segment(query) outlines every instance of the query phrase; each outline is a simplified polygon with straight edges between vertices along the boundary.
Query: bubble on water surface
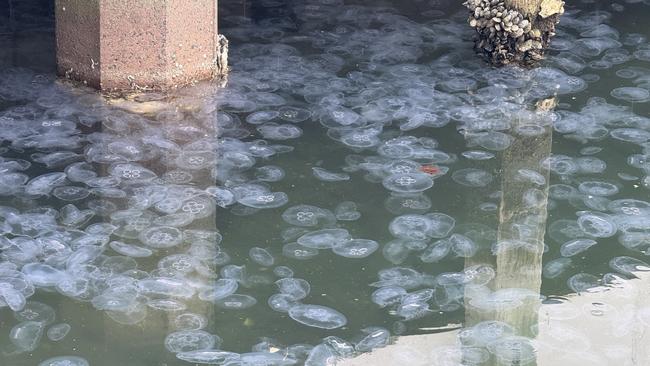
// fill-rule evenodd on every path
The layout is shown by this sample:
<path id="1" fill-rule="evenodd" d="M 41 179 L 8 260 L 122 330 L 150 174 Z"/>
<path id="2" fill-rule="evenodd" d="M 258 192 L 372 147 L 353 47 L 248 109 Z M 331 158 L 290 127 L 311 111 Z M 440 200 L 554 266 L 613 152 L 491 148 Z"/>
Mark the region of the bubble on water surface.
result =
<path id="1" fill-rule="evenodd" d="M 318 305 L 301 305 L 303 304 L 292 307 L 289 311 L 289 316 L 296 321 L 307 326 L 325 329 L 334 329 L 339 328 L 347 324 L 347 318 L 339 312 L 331 308 Z"/>

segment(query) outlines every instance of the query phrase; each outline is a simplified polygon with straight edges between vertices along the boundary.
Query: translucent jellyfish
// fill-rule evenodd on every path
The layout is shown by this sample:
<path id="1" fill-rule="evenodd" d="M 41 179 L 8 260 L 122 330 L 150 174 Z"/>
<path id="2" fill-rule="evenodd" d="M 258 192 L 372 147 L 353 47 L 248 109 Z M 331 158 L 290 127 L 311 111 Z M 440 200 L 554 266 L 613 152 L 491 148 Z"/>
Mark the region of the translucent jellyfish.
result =
<path id="1" fill-rule="evenodd" d="M 30 263 L 23 266 L 22 271 L 25 275 L 25 279 L 31 282 L 34 286 L 47 287 L 56 286 L 59 282 L 63 280 L 65 276 L 64 272 L 49 265 L 40 263 Z"/>
<path id="2" fill-rule="evenodd" d="M 308 119 L 312 116 L 312 112 L 306 109 L 298 107 L 290 106 L 283 106 L 278 109 L 280 118 L 288 122 L 293 123 L 299 123 L 304 121 Z"/>
<path id="3" fill-rule="evenodd" d="M 282 215 L 283 220 L 289 224 L 304 227 L 311 227 L 319 225 L 332 225 L 336 223 L 336 219 L 334 214 L 331 211 L 314 206 L 306 205 L 296 205 L 298 206 L 293 206 L 284 211 Z"/>
<path id="4" fill-rule="evenodd" d="M 167 296 L 177 298 L 190 298 L 195 294 L 195 290 L 192 288 L 187 286 L 187 284 L 184 280 L 172 278 L 160 277 L 155 277 L 157 278 L 144 279 L 137 281 L 137 287 L 141 294 L 145 295 L 149 294 L 150 295 Z"/>
<path id="5" fill-rule="evenodd" d="M 265 139 L 276 140 L 284 140 L 297 138 L 301 136 L 303 132 L 300 128 L 294 125 L 286 124 L 278 124 L 270 122 L 256 128 L 262 135 Z"/>
<path id="6" fill-rule="evenodd" d="M 410 253 L 410 249 L 406 246 L 407 239 L 397 239 L 389 242 L 384 245 L 382 252 L 384 258 L 394 264 L 399 264 L 404 262 L 407 258 Z"/>
<path id="7" fill-rule="evenodd" d="M 585 273 L 579 273 L 572 276 L 567 280 L 567 285 L 574 291 L 578 293 L 583 292 L 594 292 L 597 288 L 601 286 L 601 280 L 597 277 L 593 275 Z"/>
<path id="8" fill-rule="evenodd" d="M 400 173 L 387 176 L 382 183 L 385 188 L 391 191 L 399 193 L 413 193 L 425 191 L 433 186 L 433 181 L 430 176 L 424 173 Z"/>
<path id="9" fill-rule="evenodd" d="M 239 287 L 238 282 L 234 279 L 226 278 L 222 278 L 217 280 L 212 283 L 210 287 L 199 292 L 199 297 L 201 300 L 213 302 L 217 300 L 222 299 L 231 295 L 235 293 Z"/>
<path id="10" fill-rule="evenodd" d="M 350 258 L 364 258 L 372 254 L 379 248 L 379 244 L 375 241 L 366 239 L 352 239 L 334 246 L 332 250 L 336 254 L 343 257 Z"/>
<path id="11" fill-rule="evenodd" d="M 266 267 L 270 267 L 274 265 L 275 260 L 273 256 L 265 249 L 257 247 L 254 247 L 249 250 L 249 256 L 253 261 L 261 266 Z"/>
<path id="12" fill-rule="evenodd" d="M 539 186 L 543 186 L 546 182 L 546 178 L 541 174 L 535 171 L 527 169 L 519 169 L 515 178 L 520 181 L 529 182 L 533 183 Z"/>
<path id="13" fill-rule="evenodd" d="M 152 299 L 146 302 L 146 304 L 149 307 L 156 310 L 171 312 L 178 312 L 183 311 L 187 309 L 187 305 L 180 301 L 172 299 Z"/>
<path id="14" fill-rule="evenodd" d="M 61 324 L 52 325 L 47 331 L 47 337 L 52 341 L 56 342 L 61 340 L 65 338 L 70 331 L 71 330 L 71 326 L 69 324 L 65 323 L 61 323 Z"/>
<path id="15" fill-rule="evenodd" d="M 511 364 L 527 364 L 536 358 L 537 350 L 531 339 L 519 336 L 506 336 L 494 341 L 488 345 L 488 349 L 496 358 L 500 362 Z"/>
<path id="16" fill-rule="evenodd" d="M 371 301 L 383 308 L 389 306 L 394 305 L 400 303 L 402 299 L 408 292 L 403 288 L 398 286 L 389 286 L 380 288 L 372 293 L 371 297 Z"/>
<path id="17" fill-rule="evenodd" d="M 240 364 L 241 358 L 240 354 L 230 352 L 215 350 L 196 350 L 198 351 L 182 352 L 177 353 L 176 356 L 180 360 L 196 364 L 223 365 Z"/>
<path id="18" fill-rule="evenodd" d="M 434 227 L 431 219 L 426 216 L 420 215 L 410 214 L 400 216 L 391 221 L 389 225 L 389 230 L 392 235 L 398 238 L 417 240 L 424 240 L 433 233 Z"/>
<path id="19" fill-rule="evenodd" d="M 268 165 L 263 167 L 257 168 L 255 172 L 255 178 L 261 181 L 268 182 L 275 182 L 279 181 L 283 179 L 285 175 L 285 173 L 283 169 L 277 166 Z"/>
<path id="20" fill-rule="evenodd" d="M 158 176 L 152 171 L 138 164 L 130 163 L 118 163 L 110 166 L 108 170 L 109 174 L 113 177 L 121 179 L 125 181 L 149 181 L 154 179 Z"/>
<path id="21" fill-rule="evenodd" d="M 297 278 L 284 278 L 275 282 L 276 285 L 281 293 L 288 295 L 295 301 L 303 299 L 309 295 L 311 288 L 309 284 L 306 280 Z"/>
<path id="22" fill-rule="evenodd" d="M 467 237 L 463 235 L 459 234 L 452 234 L 448 240 L 451 244 L 451 249 L 457 256 L 465 258 L 469 258 L 475 255 L 478 250 L 478 245 L 473 241 Z"/>
<path id="23" fill-rule="evenodd" d="M 267 303 L 271 309 L 278 312 L 287 313 L 291 307 L 295 306 L 299 303 L 290 295 L 281 293 L 279 294 L 275 294 L 269 297 Z"/>
<path id="24" fill-rule="evenodd" d="M 610 131 L 610 136 L 618 140 L 634 143 L 642 143 L 647 142 L 650 138 L 650 132 L 641 129 L 633 128 L 618 128 Z"/>
<path id="25" fill-rule="evenodd" d="M 279 113 L 276 111 L 258 111 L 247 115 L 246 122 L 251 124 L 258 125 L 263 124 L 267 122 L 273 121 L 275 119 L 279 117 Z"/>
<path id="26" fill-rule="evenodd" d="M 452 179 L 456 182 L 462 185 L 470 187 L 484 187 L 491 183 L 493 179 L 493 175 L 484 170 L 471 168 L 465 168 L 467 169 L 456 170 L 452 175 Z"/>
<path id="27" fill-rule="evenodd" d="M 646 89 L 641 88 L 637 87 L 619 87 L 612 90 L 610 94 L 615 98 L 623 100 L 634 103 L 641 103 L 646 102 L 650 100 L 650 92 Z"/>
<path id="28" fill-rule="evenodd" d="M 467 159 L 472 160 L 479 160 L 477 161 L 488 160 L 492 159 L 496 156 L 494 154 L 486 151 L 478 150 L 472 150 L 468 151 L 465 151 L 460 154 Z"/>
<path id="29" fill-rule="evenodd" d="M 248 295 L 240 294 L 233 294 L 226 297 L 214 301 L 215 305 L 220 308 L 236 310 L 246 309 L 251 307 L 255 305 L 258 301 L 253 297 Z"/>
<path id="30" fill-rule="evenodd" d="M 218 339 L 218 338 L 211 334 L 201 330 L 190 330 L 186 331 L 177 331 L 170 334 L 166 337 L 164 343 L 167 350 L 173 353 L 186 352 L 210 349 L 214 347 Z"/>
<path id="31" fill-rule="evenodd" d="M 67 177 L 65 173 L 58 172 L 56 173 L 49 173 L 38 176 L 32 179 L 26 184 L 25 189 L 25 193 L 31 195 L 38 196 L 45 195 L 49 195 L 52 190 L 57 187 L 65 185 L 67 180 L 66 177 Z"/>
<path id="32" fill-rule="evenodd" d="M 384 204 L 387 210 L 392 213 L 399 215 L 407 213 L 413 213 L 422 214 L 428 211 L 432 206 L 432 202 L 425 194 L 391 194 L 386 200 Z"/>
<path id="33" fill-rule="evenodd" d="M 320 249 L 329 249 L 341 244 L 352 239 L 348 231 L 344 229 L 324 229 L 310 232 L 298 238 L 297 243 L 307 248 Z"/>
<path id="34" fill-rule="evenodd" d="M 561 245 L 560 252 L 563 257 L 570 257 L 576 255 L 585 251 L 598 243 L 594 240 L 590 239 L 575 239 Z"/>
<path id="35" fill-rule="evenodd" d="M 55 188 L 52 192 L 53 196 L 63 201 L 74 201 L 81 200 L 87 197 L 90 193 L 88 189 L 82 187 L 70 186 L 61 186 Z"/>
<path id="36" fill-rule="evenodd" d="M 20 322 L 32 321 L 48 325 L 53 323 L 56 317 L 55 310 L 51 306 L 35 301 L 28 301 L 23 309 L 14 313 L 14 318 Z"/>
<path id="37" fill-rule="evenodd" d="M 182 232 L 178 229 L 173 227 L 159 226 L 155 226 L 142 231 L 139 237 L 140 241 L 147 246 L 152 248 L 159 249 L 170 248 L 179 245 L 183 239 Z"/>
<path id="38" fill-rule="evenodd" d="M 593 237 L 606 238 L 615 235 L 618 229 L 615 223 L 606 214 L 586 213 L 579 217 L 577 223 L 581 230 L 586 234 Z"/>
<path id="39" fill-rule="evenodd" d="M 448 236 L 455 226 L 455 219 L 452 217 L 443 213 L 434 212 L 423 215 L 430 220 L 432 228 L 427 234 L 429 236 L 435 238 L 442 238 Z"/>
<path id="40" fill-rule="evenodd" d="M 358 337 L 360 339 L 355 342 L 355 350 L 358 352 L 369 352 L 377 348 L 385 347 L 389 343 L 390 339 L 390 333 L 387 329 L 379 327 L 369 327 L 361 329 L 362 335 Z"/>
<path id="41" fill-rule="evenodd" d="M 17 347 L 20 352 L 32 352 L 37 348 L 44 331 L 45 325 L 44 323 L 33 321 L 24 321 L 14 326 L 11 330 L 9 335 L 9 339 L 13 345 Z"/>
<path id="42" fill-rule="evenodd" d="M 350 180 L 350 176 L 345 173 L 337 173 L 329 171 L 319 167 L 312 167 L 312 172 L 315 177 L 319 180 L 327 182 L 332 182 L 345 181 Z"/>
<path id="43" fill-rule="evenodd" d="M 336 207 L 334 211 L 337 220 L 342 221 L 356 221 L 361 217 L 361 213 L 357 211 L 357 206 L 355 202 L 349 201 L 340 202 Z"/>
<path id="44" fill-rule="evenodd" d="M 284 256 L 295 259 L 302 260 L 307 260 L 312 258 L 318 255 L 319 253 L 318 249 L 310 248 L 301 245 L 297 243 L 289 243 L 284 245 L 282 251 Z"/>
<path id="45" fill-rule="evenodd" d="M 481 133 L 475 140 L 478 145 L 488 150 L 495 151 L 502 151 L 508 148 L 511 144 L 513 139 L 511 136 L 501 132 L 491 131 L 492 132 Z"/>
<path id="46" fill-rule="evenodd" d="M 177 315 L 174 319 L 174 325 L 177 330 L 186 330 L 184 331 L 193 330 L 198 330 L 202 329 L 206 327 L 208 323 L 208 319 L 204 316 L 200 314 L 190 313 L 184 313 Z"/>
<path id="47" fill-rule="evenodd" d="M 419 257 L 422 262 L 427 263 L 432 263 L 440 261 L 450 253 L 452 244 L 449 240 L 440 240 L 433 243 L 422 252 Z"/>
<path id="48" fill-rule="evenodd" d="M 638 259 L 626 256 L 621 256 L 613 258 L 609 262 L 609 267 L 618 272 L 632 277 L 636 277 L 634 272 L 641 272 L 650 271 L 650 264 L 647 263 Z"/>
<path id="49" fill-rule="evenodd" d="M 89 362 L 83 358 L 75 356 L 60 356 L 56 357 L 50 358 L 39 363 L 38 366 L 90 366 Z"/>
<path id="50" fill-rule="evenodd" d="M 318 305 L 305 305 L 301 304 L 293 307 L 289 310 L 289 316 L 296 321 L 307 326 L 325 329 L 334 329 L 339 328 L 347 324 L 347 318 L 339 312 L 331 308 Z"/>

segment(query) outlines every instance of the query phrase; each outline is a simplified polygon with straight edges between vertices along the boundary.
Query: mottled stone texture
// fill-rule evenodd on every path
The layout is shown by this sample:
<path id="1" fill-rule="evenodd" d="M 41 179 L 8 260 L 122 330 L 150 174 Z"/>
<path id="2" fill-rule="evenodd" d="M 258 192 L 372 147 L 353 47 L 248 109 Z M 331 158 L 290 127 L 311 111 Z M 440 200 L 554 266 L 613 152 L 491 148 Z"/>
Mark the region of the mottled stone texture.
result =
<path id="1" fill-rule="evenodd" d="M 217 0 L 56 0 L 57 67 L 59 74 L 103 90 L 155 90 L 168 89 L 215 76 L 219 42 L 217 34 Z"/>

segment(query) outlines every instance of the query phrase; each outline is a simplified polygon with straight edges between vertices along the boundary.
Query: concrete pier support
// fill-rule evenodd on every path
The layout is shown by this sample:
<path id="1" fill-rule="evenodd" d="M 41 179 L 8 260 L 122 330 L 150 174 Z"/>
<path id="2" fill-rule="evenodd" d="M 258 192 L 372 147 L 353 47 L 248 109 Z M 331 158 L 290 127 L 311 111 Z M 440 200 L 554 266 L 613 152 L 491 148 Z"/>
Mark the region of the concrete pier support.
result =
<path id="1" fill-rule="evenodd" d="M 55 9 L 56 19 L 57 69 L 60 75 L 102 90 L 159 90 L 168 89 L 224 74 L 227 70 L 227 41 L 217 33 L 217 0 L 56 0 Z"/>

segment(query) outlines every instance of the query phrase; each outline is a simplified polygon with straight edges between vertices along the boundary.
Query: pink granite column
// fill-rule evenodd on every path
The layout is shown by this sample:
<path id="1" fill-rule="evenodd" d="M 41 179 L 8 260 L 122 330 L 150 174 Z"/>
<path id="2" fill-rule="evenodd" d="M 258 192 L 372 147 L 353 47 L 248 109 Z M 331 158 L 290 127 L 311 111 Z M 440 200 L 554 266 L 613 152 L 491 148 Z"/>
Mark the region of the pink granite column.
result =
<path id="1" fill-rule="evenodd" d="M 228 50 L 225 40 L 217 34 L 217 0 L 56 0 L 57 69 L 59 74 L 102 90 L 162 90 L 184 85 L 200 80 L 208 79 L 225 72 L 227 59 L 223 53 Z"/>

